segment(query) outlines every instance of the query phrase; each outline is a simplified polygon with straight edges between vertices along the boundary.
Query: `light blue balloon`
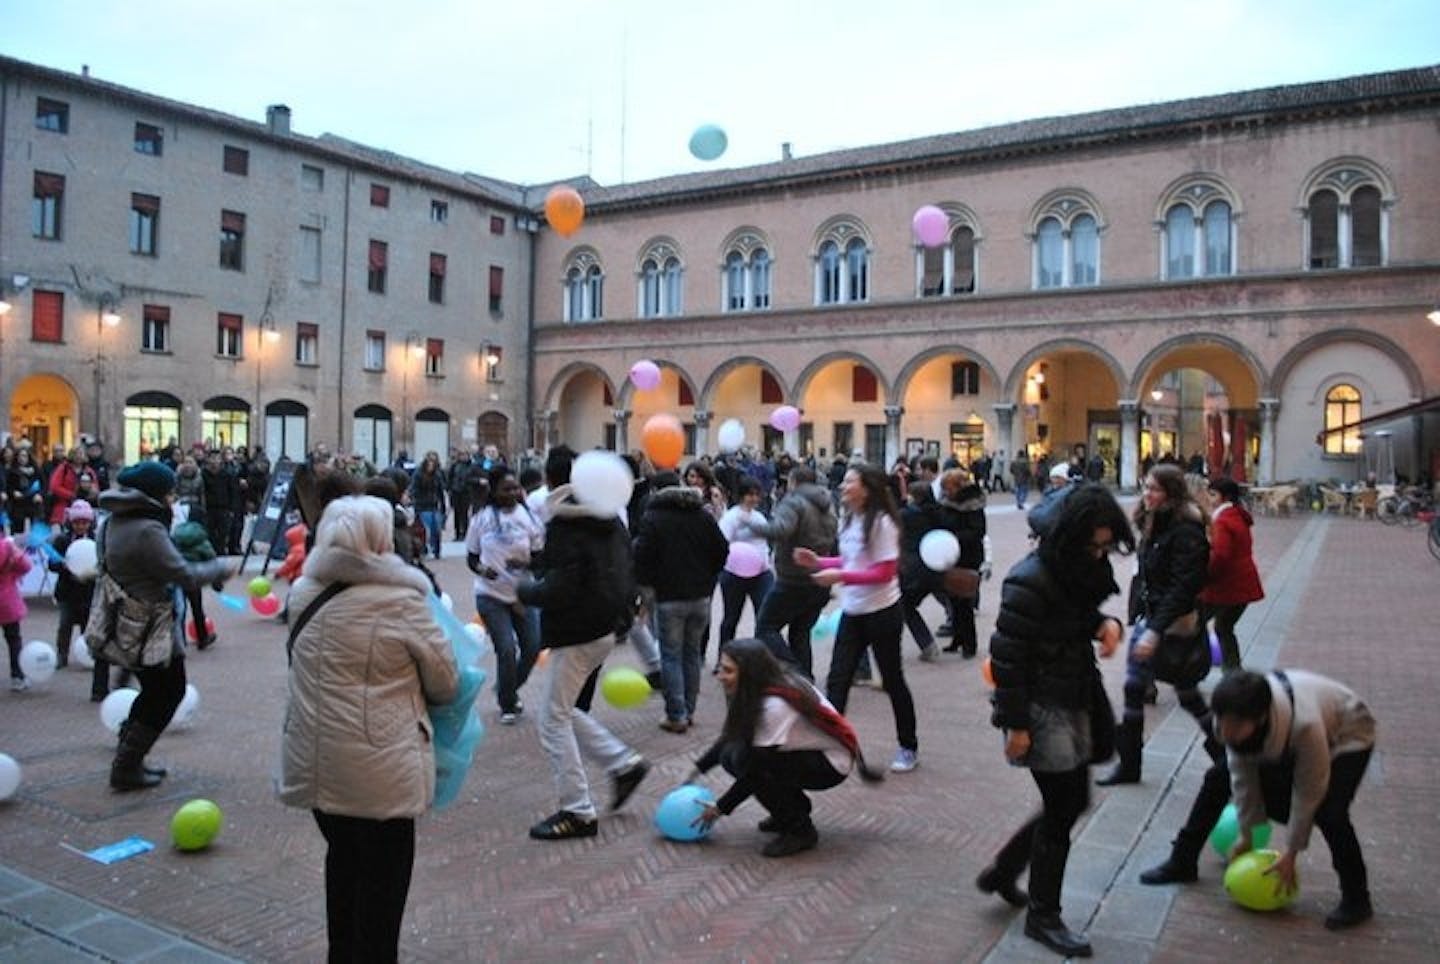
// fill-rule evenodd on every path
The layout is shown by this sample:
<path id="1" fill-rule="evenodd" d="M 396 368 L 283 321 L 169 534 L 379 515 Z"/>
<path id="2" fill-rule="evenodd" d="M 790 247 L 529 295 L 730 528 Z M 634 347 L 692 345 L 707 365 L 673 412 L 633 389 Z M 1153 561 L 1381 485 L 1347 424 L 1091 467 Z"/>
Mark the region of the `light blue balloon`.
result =
<path id="1" fill-rule="evenodd" d="M 840 610 L 836 609 L 821 616 L 814 626 L 812 633 L 814 640 L 818 642 L 833 640 L 837 634 L 842 614 Z"/>
<path id="2" fill-rule="evenodd" d="M 698 827 L 693 824 L 706 806 L 714 803 L 715 799 L 707 788 L 693 784 L 685 784 L 670 792 L 661 802 L 655 814 L 654 823 L 657 830 L 668 839 L 684 842 L 700 840 L 708 835 L 711 828 L 703 825 Z"/>
<path id="3" fill-rule="evenodd" d="M 697 158 L 704 161 L 712 161 L 719 158 L 725 151 L 728 145 L 728 137 L 722 128 L 712 124 L 704 124 L 697 128 L 691 136 L 689 143 L 690 152 Z"/>

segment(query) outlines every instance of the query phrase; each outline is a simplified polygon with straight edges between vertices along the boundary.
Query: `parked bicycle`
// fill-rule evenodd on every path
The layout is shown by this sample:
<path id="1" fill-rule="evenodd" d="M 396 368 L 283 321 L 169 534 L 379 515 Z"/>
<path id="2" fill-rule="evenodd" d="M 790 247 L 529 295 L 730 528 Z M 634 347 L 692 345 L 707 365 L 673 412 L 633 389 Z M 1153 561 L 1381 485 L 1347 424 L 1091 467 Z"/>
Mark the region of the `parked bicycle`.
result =
<path id="1" fill-rule="evenodd" d="M 1377 515 L 1381 522 L 1391 525 L 1413 526 L 1421 522 L 1420 514 L 1433 512 L 1433 497 L 1424 488 L 1412 486 L 1380 498 L 1376 507 Z"/>

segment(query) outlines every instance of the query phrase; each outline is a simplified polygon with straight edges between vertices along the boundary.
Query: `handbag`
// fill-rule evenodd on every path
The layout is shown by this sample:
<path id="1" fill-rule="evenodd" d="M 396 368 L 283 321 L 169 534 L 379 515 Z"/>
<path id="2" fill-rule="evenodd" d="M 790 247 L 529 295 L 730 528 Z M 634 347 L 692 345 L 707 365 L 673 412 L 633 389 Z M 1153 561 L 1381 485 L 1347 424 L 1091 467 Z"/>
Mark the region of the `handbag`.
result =
<path id="1" fill-rule="evenodd" d="M 1090 722 L 1091 754 L 1089 762 L 1093 764 L 1103 764 L 1113 757 L 1116 751 L 1116 725 L 1114 711 L 1104 685 L 1103 677 L 1097 672 L 1092 674 L 1089 710 Z"/>
<path id="2" fill-rule="evenodd" d="M 94 597 L 85 629 L 86 642 L 93 658 L 106 660 L 131 671 L 168 664 L 174 653 L 176 612 L 172 594 L 159 601 L 142 600 L 132 595 L 109 573 L 105 560 L 105 526 L 97 534 L 97 576 Z"/>
<path id="3" fill-rule="evenodd" d="M 1208 673 L 1211 667 L 1211 652 L 1203 625 L 1199 623 L 1197 614 L 1191 613 L 1175 621 L 1162 635 L 1149 660 L 1150 669 L 1155 679 L 1183 689 L 1196 686 Z"/>

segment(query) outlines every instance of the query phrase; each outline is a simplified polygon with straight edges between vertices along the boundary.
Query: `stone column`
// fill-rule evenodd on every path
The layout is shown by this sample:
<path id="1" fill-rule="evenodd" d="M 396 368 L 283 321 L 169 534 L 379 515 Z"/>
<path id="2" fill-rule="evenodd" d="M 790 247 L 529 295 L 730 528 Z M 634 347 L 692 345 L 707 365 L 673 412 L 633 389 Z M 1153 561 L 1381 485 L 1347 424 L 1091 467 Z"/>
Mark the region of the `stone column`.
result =
<path id="1" fill-rule="evenodd" d="M 1259 459 L 1256 471 L 1257 483 L 1261 485 L 1272 485 L 1275 481 L 1277 419 L 1280 400 L 1276 398 L 1260 398 L 1258 402 L 1260 414 L 1260 436 Z"/>
<path id="2" fill-rule="evenodd" d="M 1139 402 L 1134 399 L 1120 399 L 1118 403 L 1121 419 L 1121 439 L 1119 469 L 1118 475 L 1121 490 L 1128 493 L 1137 490 L 1139 479 L 1138 473 L 1140 458 L 1139 429 Z"/>
<path id="3" fill-rule="evenodd" d="M 901 420 L 905 409 L 901 406 L 885 406 L 884 411 L 886 422 L 884 461 L 879 464 L 887 471 L 903 453 L 901 431 Z"/>
<path id="4" fill-rule="evenodd" d="M 537 450 L 543 454 L 552 446 L 558 444 L 558 412 L 554 410 L 537 410 L 534 417 L 535 433 L 532 443 Z"/>
<path id="5" fill-rule="evenodd" d="M 1009 462 L 1015 458 L 1017 449 L 1014 443 L 1014 415 L 1017 407 L 1015 403 L 996 403 L 992 405 L 996 420 L 996 437 L 998 445 L 994 446 L 996 463 L 992 468 L 992 477 L 999 474 L 1002 478 L 1009 479 Z"/>
<path id="6" fill-rule="evenodd" d="M 623 454 L 629 451 L 628 424 L 632 414 L 632 410 L 616 409 L 612 413 L 616 426 L 616 451 Z"/>
<path id="7" fill-rule="evenodd" d="M 713 412 L 696 410 L 693 414 L 694 423 L 696 427 L 695 432 L 695 450 L 693 454 L 697 457 L 710 451 L 709 436 L 709 426 L 713 417 Z"/>

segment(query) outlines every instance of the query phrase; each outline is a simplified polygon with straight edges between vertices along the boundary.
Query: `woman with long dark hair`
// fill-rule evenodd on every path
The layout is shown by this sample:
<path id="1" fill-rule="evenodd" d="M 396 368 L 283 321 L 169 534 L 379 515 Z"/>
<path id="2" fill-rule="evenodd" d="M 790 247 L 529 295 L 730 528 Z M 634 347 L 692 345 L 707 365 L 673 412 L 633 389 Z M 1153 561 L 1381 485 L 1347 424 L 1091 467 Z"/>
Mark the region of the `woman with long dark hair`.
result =
<path id="1" fill-rule="evenodd" d="M 1241 503 L 1239 485 L 1230 478 L 1212 479 L 1208 487 L 1211 498 L 1211 548 L 1206 585 L 1200 596 L 1202 622 L 1209 623 L 1212 618 L 1222 657 L 1222 667 L 1226 673 L 1242 667 L 1235 627 L 1248 605 L 1265 597 L 1253 554 L 1252 535 L 1253 517 Z"/>
<path id="2" fill-rule="evenodd" d="M 444 474 L 441 469 L 438 452 L 430 451 L 425 456 L 409 484 L 408 493 L 417 516 L 424 528 L 430 552 L 438 560 L 441 556 L 441 534 L 447 509 L 447 487 Z"/>
<path id="3" fill-rule="evenodd" d="M 865 765 L 853 727 L 805 678 L 781 665 L 762 640 L 742 637 L 722 644 L 717 677 L 728 698 L 727 716 L 719 739 L 696 763 L 697 776 L 720 763 L 737 781 L 696 819 L 699 824 L 710 825 L 753 795 L 770 814 L 758 826 L 762 832 L 779 834 L 761 850 L 765 856 L 784 857 L 815 847 L 819 836 L 810 815 L 812 805 L 805 791 L 826 790 L 839 784 L 855 768 L 866 781 L 879 781 L 883 775 Z"/>
<path id="4" fill-rule="evenodd" d="M 718 481 L 714 472 L 709 465 L 701 461 L 691 462 L 685 469 L 683 479 L 685 485 L 700 490 L 705 511 L 718 523 L 728 508 L 728 494 Z"/>
<path id="5" fill-rule="evenodd" d="M 1180 465 L 1164 463 L 1156 465 L 1146 476 L 1142 497 L 1133 517 L 1139 538 L 1139 570 L 1130 595 L 1130 616 L 1134 624 L 1127 661 L 1123 716 L 1115 736 L 1119 761 L 1111 771 L 1096 782 L 1103 786 L 1140 782 L 1141 774 L 1145 693 L 1155 680 L 1150 660 L 1164 635 L 1190 636 L 1203 631 L 1198 614 L 1198 597 L 1206 581 L 1209 551 L 1204 512 L 1194 500 Z M 1208 709 L 1195 684 L 1175 687 L 1180 705 L 1198 719 L 1204 718 Z"/>
<path id="6" fill-rule="evenodd" d="M 1103 486 L 1089 484 L 1070 493 L 1059 512 L 1049 517 L 1038 548 L 1016 564 L 1006 578 L 990 650 L 995 684 L 992 723 L 1004 731 L 1007 762 L 1028 768 L 1042 796 L 1042 809 L 1015 833 L 976 880 L 981 891 L 998 894 L 1011 905 L 1028 907 L 1025 934 L 1064 955 L 1089 956 L 1090 946 L 1083 935 L 1072 933 L 1062 921 L 1060 898 L 1073 825 L 1089 804 L 1089 764 L 1106 749 L 1096 746 L 1091 723 L 1096 713 L 1107 728 L 1111 715 L 1091 643 L 1098 640 L 1102 657 L 1114 653 L 1124 632 L 1119 620 L 1101 613 L 1100 604 L 1119 591 L 1107 555 L 1113 550 L 1130 552 L 1135 539 L 1120 506 Z M 1016 885 L 1027 864 L 1030 869 L 1028 898 Z"/>
<path id="7" fill-rule="evenodd" d="M 796 564 L 813 570 L 812 581 L 824 587 L 839 585 L 842 615 L 836 637 L 826 684 L 826 697 L 843 714 L 852 680 L 863 653 L 872 650 L 895 716 L 898 748 L 890 769 L 894 772 L 910 772 L 916 767 L 918 749 L 914 703 L 903 673 L 900 651 L 903 617 L 898 576 L 900 549 L 900 523 L 884 472 L 877 465 L 863 464 L 849 468 L 841 481 L 840 499 L 844 509 L 839 536 L 840 557 L 820 557 L 810 549 L 797 548 L 792 555 Z"/>

